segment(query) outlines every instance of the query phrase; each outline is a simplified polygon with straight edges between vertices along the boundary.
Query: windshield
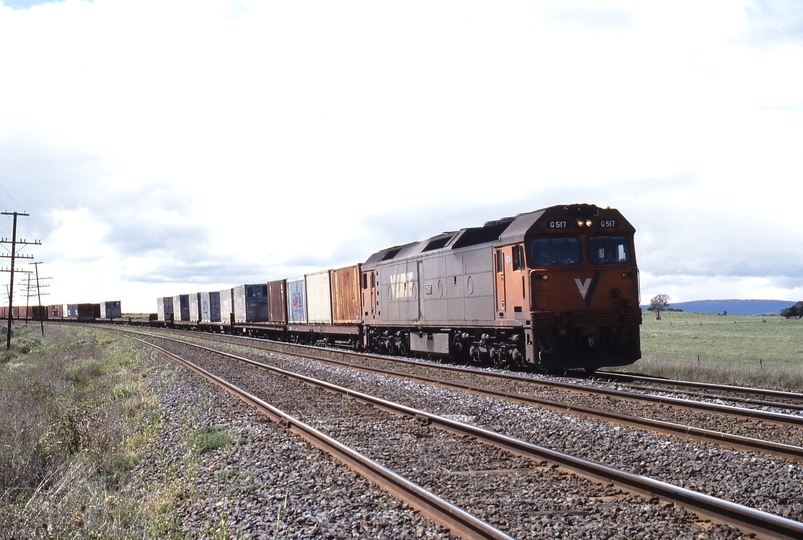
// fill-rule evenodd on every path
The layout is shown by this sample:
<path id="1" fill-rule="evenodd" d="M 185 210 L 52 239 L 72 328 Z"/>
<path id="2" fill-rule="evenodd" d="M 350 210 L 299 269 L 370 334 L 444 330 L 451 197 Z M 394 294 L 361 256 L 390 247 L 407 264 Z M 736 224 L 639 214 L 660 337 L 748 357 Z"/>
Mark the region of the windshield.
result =
<path id="1" fill-rule="evenodd" d="M 629 262 L 631 258 L 630 254 L 629 245 L 626 238 L 622 236 L 598 236 L 598 237 L 588 237 L 588 251 L 589 261 L 596 264 L 615 263 L 622 263 Z"/>
<path id="2" fill-rule="evenodd" d="M 579 240 L 575 237 L 544 237 L 532 239 L 530 246 L 530 253 L 534 266 L 566 265 L 577 264 L 580 262 L 580 245 Z"/>

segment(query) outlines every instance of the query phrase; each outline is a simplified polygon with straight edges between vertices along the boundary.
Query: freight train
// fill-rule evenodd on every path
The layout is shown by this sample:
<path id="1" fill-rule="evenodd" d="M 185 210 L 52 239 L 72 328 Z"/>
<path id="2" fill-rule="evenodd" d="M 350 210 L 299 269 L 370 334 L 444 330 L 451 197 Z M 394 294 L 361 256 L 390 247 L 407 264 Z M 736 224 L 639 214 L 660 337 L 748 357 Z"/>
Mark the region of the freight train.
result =
<path id="1" fill-rule="evenodd" d="M 0 320 L 7 320 L 10 314 L 13 320 L 30 320 L 34 321 L 43 320 L 61 320 L 87 322 L 113 322 L 122 318 L 121 301 L 109 301 L 99 303 L 65 304 L 42 306 L 16 306 L 10 310 L 7 306 L 0 307 Z"/>
<path id="2" fill-rule="evenodd" d="M 255 335 L 296 342 L 344 343 L 363 350 L 431 357 L 447 357 L 466 363 L 536 367 L 545 370 L 571 368 L 592 370 L 600 367 L 633 364 L 640 356 L 639 278 L 634 245 L 635 229 L 618 210 L 584 203 L 551 207 L 434 236 L 425 240 L 382 249 L 357 265 L 218 291 L 158 297 L 156 324 Z"/>

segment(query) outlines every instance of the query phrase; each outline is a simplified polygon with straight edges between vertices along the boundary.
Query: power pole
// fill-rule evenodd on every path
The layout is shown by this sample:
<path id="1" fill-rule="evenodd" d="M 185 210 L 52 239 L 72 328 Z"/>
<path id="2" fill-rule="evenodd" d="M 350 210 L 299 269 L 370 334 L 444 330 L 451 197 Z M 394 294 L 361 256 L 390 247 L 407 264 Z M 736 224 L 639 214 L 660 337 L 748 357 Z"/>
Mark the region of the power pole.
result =
<path id="1" fill-rule="evenodd" d="M 0 244 L 11 244 L 11 255 L 0 255 L 1 258 L 11 258 L 10 273 L 9 304 L 8 322 L 7 349 L 10 349 L 11 339 L 13 300 L 14 274 L 15 272 L 15 262 L 17 258 L 32 259 L 33 255 L 16 255 L 17 243 L 23 246 L 28 245 L 41 245 L 40 241 L 28 242 L 23 239 L 17 240 L 17 220 L 18 216 L 30 216 L 26 213 L 12 212 L 2 212 L 0 215 L 9 215 L 13 216 L 13 229 L 11 241 L 5 239 L 0 240 Z"/>
<path id="2" fill-rule="evenodd" d="M 36 282 L 37 298 L 38 296 L 39 314 L 40 324 L 42 337 L 44 337 L 43 314 L 44 309 L 42 305 L 41 298 L 40 280 L 38 272 L 38 265 L 44 263 L 42 261 L 29 263 L 35 266 Z M 47 277 L 42 279 L 48 279 Z"/>

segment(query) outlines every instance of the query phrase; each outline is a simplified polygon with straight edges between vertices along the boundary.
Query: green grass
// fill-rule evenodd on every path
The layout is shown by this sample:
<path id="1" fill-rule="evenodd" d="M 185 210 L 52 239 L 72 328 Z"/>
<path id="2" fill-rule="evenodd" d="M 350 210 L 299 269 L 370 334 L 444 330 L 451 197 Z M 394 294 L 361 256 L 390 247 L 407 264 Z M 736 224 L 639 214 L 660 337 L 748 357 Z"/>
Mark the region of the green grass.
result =
<path id="1" fill-rule="evenodd" d="M 242 445 L 245 441 L 236 437 L 230 432 L 219 427 L 215 426 L 207 426 L 191 434 L 190 440 L 190 446 L 195 453 L 199 454 L 203 454 L 221 447 L 227 446 L 236 442 Z"/>
<path id="2" fill-rule="evenodd" d="M 95 329 L 50 325 L 42 338 L 39 326 L 16 325 L 11 347 L 0 356 L 0 463 L 0 538 L 137 538 L 178 537 L 177 526 L 170 517 L 180 497 L 173 495 L 159 499 L 152 494 L 126 488 L 132 470 L 161 431 L 163 420 L 156 398 L 149 393 L 138 370 L 139 350 L 129 341 Z"/>
<path id="3" fill-rule="evenodd" d="M 193 495 L 195 479 L 202 455 L 219 448 L 248 442 L 230 431 L 216 426 L 199 426 L 197 415 L 188 409 L 178 420 L 183 435 L 179 453 L 171 454 L 157 442 L 168 419 L 146 385 L 148 369 L 140 363 L 141 349 L 129 340 L 98 328 L 60 325 L 47 326 L 43 338 L 37 325 L 16 325 L 11 349 L 0 355 L 0 538 L 119 538 L 184 538 L 176 509 Z M 209 524 L 206 538 L 241 537 L 241 531 L 232 529 L 227 512 L 222 512 L 218 523 Z M 148 482 L 133 482 L 131 473 L 143 459 Z M 220 483 L 239 482 L 243 473 L 233 470 L 217 478 Z M 161 381 L 169 384 L 177 373 L 168 369 L 160 372 Z"/>
<path id="4" fill-rule="evenodd" d="M 653 375 L 721 383 L 748 385 L 799 391 L 803 390 L 803 321 L 773 316 L 750 316 L 673 312 L 663 312 L 659 321 L 652 313 L 646 313 L 641 330 L 642 359 L 623 369 Z"/>

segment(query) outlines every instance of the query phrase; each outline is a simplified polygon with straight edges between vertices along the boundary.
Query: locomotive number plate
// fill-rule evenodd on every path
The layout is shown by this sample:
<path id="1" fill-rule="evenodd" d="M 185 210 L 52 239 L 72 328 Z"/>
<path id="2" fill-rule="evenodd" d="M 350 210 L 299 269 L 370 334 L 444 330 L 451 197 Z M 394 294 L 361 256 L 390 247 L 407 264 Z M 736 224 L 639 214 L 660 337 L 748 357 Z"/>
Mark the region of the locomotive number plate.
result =
<path id="1" fill-rule="evenodd" d="M 568 222 L 564 220 L 565 221 L 550 221 L 549 224 L 550 229 L 564 229 L 568 228 Z"/>
<path id="2" fill-rule="evenodd" d="M 600 220 L 599 224 L 601 228 L 615 228 L 616 226 L 616 220 Z"/>

